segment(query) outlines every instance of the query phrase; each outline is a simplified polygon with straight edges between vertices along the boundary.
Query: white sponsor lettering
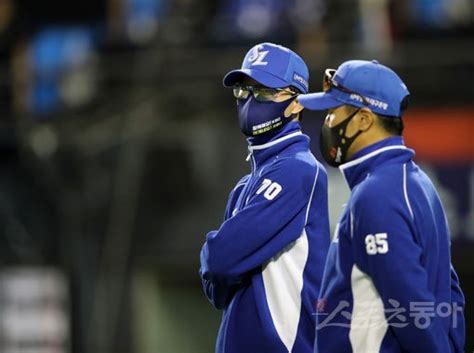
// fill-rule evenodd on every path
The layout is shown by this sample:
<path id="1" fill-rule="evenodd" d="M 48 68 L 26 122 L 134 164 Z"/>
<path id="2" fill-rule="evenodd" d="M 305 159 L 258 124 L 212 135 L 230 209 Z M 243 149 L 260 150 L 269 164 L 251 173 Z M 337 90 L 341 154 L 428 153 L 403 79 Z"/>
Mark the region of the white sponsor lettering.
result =
<path id="1" fill-rule="evenodd" d="M 386 110 L 388 109 L 388 103 L 371 98 L 367 97 L 363 97 L 369 102 L 370 105 Z M 363 101 L 363 100 L 360 95 L 356 94 L 351 94 L 349 99 L 356 100 L 362 103 Z"/>
<path id="2" fill-rule="evenodd" d="M 294 73 L 293 78 L 293 80 L 299 82 L 307 89 L 308 87 L 308 82 L 300 75 L 296 73 Z"/>
<path id="3" fill-rule="evenodd" d="M 252 129 L 254 131 L 259 130 L 266 127 L 273 125 L 278 122 L 281 121 L 281 117 L 279 117 L 273 120 L 269 121 L 268 121 L 258 125 L 253 126 Z"/>

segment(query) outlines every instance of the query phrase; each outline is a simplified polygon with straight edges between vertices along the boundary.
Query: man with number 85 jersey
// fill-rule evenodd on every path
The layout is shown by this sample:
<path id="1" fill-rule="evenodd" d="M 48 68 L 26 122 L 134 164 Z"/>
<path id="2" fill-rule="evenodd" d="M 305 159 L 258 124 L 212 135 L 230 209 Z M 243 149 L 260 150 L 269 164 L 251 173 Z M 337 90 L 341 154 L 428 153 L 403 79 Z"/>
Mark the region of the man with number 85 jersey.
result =
<path id="1" fill-rule="evenodd" d="M 394 71 L 376 61 L 351 60 L 344 63 L 336 70 L 326 70 L 323 83 L 323 92 L 299 96 L 298 100 L 306 109 L 329 110 L 320 134 L 320 151 L 329 165 L 339 167 L 351 190 L 351 195 L 336 229 L 326 263 L 318 308 L 316 353 L 464 353 L 464 299 L 457 276 L 451 264 L 449 231 L 444 210 L 435 188 L 427 176 L 413 161 L 414 151 L 406 147 L 401 136 L 403 128 L 402 117 L 409 93 L 406 86 Z"/>
<path id="2" fill-rule="evenodd" d="M 297 95 L 308 92 L 308 69 L 302 59 L 288 48 L 264 42 L 252 48 L 245 57 L 241 69 L 229 72 L 224 79 L 224 85 L 232 88 L 236 99 L 240 129 L 248 137 L 251 172 L 240 180 L 230 194 L 223 222 L 219 229 L 208 233 L 200 255 L 201 265 L 200 273 L 205 293 L 212 304 L 218 309 L 224 309 L 216 346 L 216 353 L 289 353 L 312 353 L 315 334 L 315 305 L 318 298 L 323 268 L 330 241 L 327 202 L 327 176 L 324 168 L 309 151 L 309 138 L 302 133 L 299 121 L 301 108 L 295 102 Z"/>

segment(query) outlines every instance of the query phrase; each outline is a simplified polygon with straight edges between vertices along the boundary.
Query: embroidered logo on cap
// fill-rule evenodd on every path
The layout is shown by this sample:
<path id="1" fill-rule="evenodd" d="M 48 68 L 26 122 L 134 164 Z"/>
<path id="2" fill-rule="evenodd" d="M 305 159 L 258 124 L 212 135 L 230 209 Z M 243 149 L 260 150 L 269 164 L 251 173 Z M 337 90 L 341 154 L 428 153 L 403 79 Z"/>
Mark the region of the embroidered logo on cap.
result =
<path id="1" fill-rule="evenodd" d="M 269 62 L 263 61 L 267 55 L 268 55 L 269 51 L 260 51 L 263 47 L 263 45 L 257 45 L 259 46 L 255 46 L 252 50 L 252 52 L 248 58 L 248 60 L 251 64 L 253 66 L 258 66 L 258 65 L 262 66 L 266 66 Z"/>
<path id="2" fill-rule="evenodd" d="M 296 73 L 294 73 L 293 78 L 293 80 L 300 83 L 307 89 L 308 89 L 308 85 L 309 87 L 307 80 L 306 80 L 300 75 Z"/>

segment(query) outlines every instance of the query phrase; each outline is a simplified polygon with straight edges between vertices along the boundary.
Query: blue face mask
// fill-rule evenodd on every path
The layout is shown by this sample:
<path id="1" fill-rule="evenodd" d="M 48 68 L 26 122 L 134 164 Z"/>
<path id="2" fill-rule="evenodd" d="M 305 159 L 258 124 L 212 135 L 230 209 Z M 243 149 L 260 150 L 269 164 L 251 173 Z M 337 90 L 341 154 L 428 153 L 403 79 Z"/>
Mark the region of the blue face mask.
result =
<path id="1" fill-rule="evenodd" d="M 246 100 L 237 100 L 237 105 L 240 129 L 246 136 L 251 137 L 258 136 L 272 131 L 276 131 L 291 121 L 292 117 L 285 118 L 284 113 L 285 110 L 293 100 L 291 99 L 279 103 L 273 102 L 257 102 L 253 96 L 249 96 Z"/>

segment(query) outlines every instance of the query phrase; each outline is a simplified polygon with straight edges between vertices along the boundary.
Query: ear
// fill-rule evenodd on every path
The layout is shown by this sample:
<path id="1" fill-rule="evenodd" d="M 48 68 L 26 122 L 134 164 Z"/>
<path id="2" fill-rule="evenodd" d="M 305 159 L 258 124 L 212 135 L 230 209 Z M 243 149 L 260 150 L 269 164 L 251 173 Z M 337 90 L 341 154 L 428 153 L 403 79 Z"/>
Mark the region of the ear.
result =
<path id="1" fill-rule="evenodd" d="M 358 126 L 359 130 L 364 131 L 366 131 L 370 129 L 374 124 L 375 120 L 375 116 L 373 112 L 370 109 L 366 108 L 361 108 L 359 112 L 358 116 Z"/>
<path id="2" fill-rule="evenodd" d="M 287 118 L 293 115 L 297 114 L 303 110 L 304 108 L 295 98 L 288 106 L 285 110 L 284 112 L 284 116 Z"/>

